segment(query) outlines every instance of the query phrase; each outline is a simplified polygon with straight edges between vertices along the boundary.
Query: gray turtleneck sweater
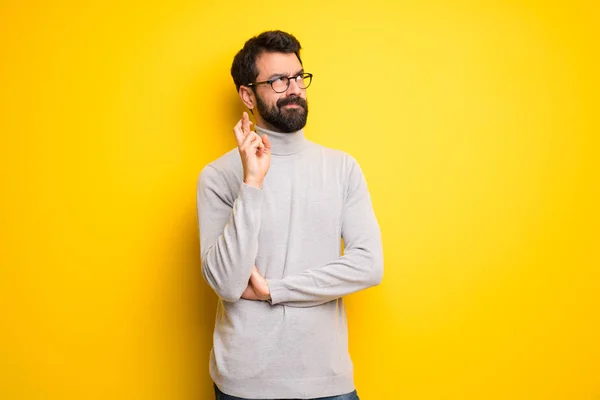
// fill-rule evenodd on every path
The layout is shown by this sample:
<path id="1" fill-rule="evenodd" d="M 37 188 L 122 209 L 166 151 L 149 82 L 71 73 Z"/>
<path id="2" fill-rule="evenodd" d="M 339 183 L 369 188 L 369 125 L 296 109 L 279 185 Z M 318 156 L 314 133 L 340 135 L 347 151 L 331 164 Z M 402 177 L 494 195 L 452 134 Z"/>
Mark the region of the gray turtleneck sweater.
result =
<path id="1" fill-rule="evenodd" d="M 197 198 L 201 245 L 202 274 L 207 282 L 219 296 L 210 362 L 210 375 L 222 391 L 233 396 L 255 399 L 301 399 L 340 395 L 354 390 L 353 367 L 348 350 L 348 336 L 343 296 L 379 284 L 383 273 L 383 258 L 380 232 L 364 177 L 356 161 L 345 153 L 318 145 L 306 139 L 302 130 L 291 134 L 278 133 L 256 127 L 258 135 L 267 134 L 272 144 L 271 164 L 261 190 L 243 183 L 243 169 L 237 147 L 203 168 L 199 178 Z M 271 293 L 271 302 L 241 299 L 255 264 L 267 280 Z M 345 247 L 342 256 L 340 238 L 344 239 Z"/>

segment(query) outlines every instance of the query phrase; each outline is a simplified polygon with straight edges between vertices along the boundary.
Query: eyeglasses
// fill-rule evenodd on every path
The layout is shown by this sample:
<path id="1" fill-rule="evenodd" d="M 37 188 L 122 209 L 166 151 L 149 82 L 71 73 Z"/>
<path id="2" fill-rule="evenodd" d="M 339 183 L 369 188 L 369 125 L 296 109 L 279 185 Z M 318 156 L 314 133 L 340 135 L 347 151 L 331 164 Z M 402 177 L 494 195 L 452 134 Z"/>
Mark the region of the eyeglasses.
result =
<path id="1" fill-rule="evenodd" d="M 296 83 L 300 89 L 305 89 L 309 87 L 312 81 L 313 74 L 309 73 L 302 73 L 297 75 L 289 77 L 282 76 L 276 77 L 266 81 L 249 83 L 249 84 L 245 86 L 256 86 L 262 84 L 270 84 L 273 90 L 277 93 L 281 93 L 285 92 L 289 88 L 291 80 L 295 80 Z"/>

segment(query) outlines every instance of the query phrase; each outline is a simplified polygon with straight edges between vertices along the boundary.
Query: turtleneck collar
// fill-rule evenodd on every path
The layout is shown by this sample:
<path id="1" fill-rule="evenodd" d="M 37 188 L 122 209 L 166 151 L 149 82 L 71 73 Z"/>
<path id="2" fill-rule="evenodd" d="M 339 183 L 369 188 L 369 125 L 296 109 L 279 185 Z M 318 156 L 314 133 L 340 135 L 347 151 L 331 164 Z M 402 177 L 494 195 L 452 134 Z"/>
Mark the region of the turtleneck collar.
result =
<path id="1" fill-rule="evenodd" d="M 272 146 L 271 151 L 272 155 L 291 155 L 302 151 L 308 143 L 307 139 L 305 138 L 303 129 L 290 133 L 284 133 L 272 131 L 255 125 L 256 132 L 260 135 L 267 134 Z"/>

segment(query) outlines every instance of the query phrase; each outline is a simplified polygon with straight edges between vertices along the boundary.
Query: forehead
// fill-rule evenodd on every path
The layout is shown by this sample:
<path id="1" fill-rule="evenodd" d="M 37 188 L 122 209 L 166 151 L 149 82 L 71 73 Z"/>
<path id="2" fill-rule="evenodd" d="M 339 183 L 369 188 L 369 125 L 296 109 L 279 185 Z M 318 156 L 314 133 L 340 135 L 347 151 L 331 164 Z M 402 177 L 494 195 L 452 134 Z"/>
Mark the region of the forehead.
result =
<path id="1" fill-rule="evenodd" d="M 263 78 L 268 79 L 271 75 L 276 74 L 290 75 L 299 71 L 302 67 L 295 53 L 272 53 L 264 52 L 256 59 L 256 64 L 259 74 L 256 80 L 260 80 Z"/>

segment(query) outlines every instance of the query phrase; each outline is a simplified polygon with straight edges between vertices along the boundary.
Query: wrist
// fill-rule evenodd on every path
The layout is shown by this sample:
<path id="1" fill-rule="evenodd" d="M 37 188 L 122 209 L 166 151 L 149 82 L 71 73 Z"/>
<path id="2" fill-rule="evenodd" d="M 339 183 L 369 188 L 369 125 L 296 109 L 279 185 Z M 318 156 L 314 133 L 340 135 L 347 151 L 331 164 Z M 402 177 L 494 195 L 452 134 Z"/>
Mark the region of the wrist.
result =
<path id="1" fill-rule="evenodd" d="M 261 189 L 262 187 L 263 180 L 262 179 L 244 178 L 244 183 L 250 186 L 257 188 L 257 189 Z"/>

